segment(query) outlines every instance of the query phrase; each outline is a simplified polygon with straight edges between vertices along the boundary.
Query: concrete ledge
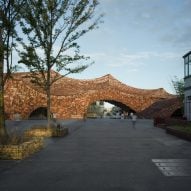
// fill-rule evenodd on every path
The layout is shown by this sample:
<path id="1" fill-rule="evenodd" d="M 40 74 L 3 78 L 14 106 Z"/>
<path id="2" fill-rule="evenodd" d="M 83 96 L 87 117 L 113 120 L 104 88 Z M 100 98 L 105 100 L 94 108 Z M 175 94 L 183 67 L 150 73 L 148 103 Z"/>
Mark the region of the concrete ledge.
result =
<path id="1" fill-rule="evenodd" d="M 173 128 L 167 127 L 166 128 L 166 133 L 173 135 L 186 140 L 191 141 L 191 134 L 189 134 L 185 132 L 180 131 Z"/>
<path id="2" fill-rule="evenodd" d="M 44 145 L 43 138 L 33 138 L 31 140 L 18 145 L 0 145 L 0 159 L 8 159 L 19 160 L 23 159 L 27 157 L 35 152 L 36 152 L 43 148 L 43 143 Z"/>

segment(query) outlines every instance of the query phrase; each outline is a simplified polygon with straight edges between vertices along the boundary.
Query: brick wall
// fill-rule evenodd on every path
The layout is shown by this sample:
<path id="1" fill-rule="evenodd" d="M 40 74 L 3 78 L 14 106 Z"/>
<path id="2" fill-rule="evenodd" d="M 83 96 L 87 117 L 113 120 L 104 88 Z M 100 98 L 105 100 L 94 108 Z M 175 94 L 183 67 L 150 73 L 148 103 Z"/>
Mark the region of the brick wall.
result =
<path id="1" fill-rule="evenodd" d="M 58 81 L 52 86 L 51 91 L 51 112 L 55 113 L 57 118 L 82 118 L 87 109 L 88 106 L 95 101 L 99 100 L 116 101 L 128 106 L 136 112 L 140 112 L 144 110 L 154 103 L 162 99 L 174 98 L 174 96 L 168 93 L 162 88 L 150 90 L 134 88 L 120 82 L 110 75 L 106 75 L 97 79 L 89 80 L 80 80 L 69 78 L 63 78 Z M 14 118 L 14 114 L 19 113 L 23 119 L 27 119 L 31 112 L 40 107 L 46 107 L 46 95 L 43 90 L 37 87 L 31 83 L 29 79 L 23 78 L 27 73 L 18 73 L 14 74 L 14 78 L 9 80 L 6 85 L 5 90 L 5 110 L 9 118 L 12 119 Z"/>

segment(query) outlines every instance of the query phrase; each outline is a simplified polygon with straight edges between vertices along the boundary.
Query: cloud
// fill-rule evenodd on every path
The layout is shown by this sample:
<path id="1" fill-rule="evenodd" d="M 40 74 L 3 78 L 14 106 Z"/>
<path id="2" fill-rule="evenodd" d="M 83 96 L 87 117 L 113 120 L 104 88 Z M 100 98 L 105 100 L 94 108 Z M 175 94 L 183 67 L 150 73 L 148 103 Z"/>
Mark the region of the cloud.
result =
<path id="1" fill-rule="evenodd" d="M 160 61 L 161 63 L 172 62 L 180 58 L 180 54 L 179 54 L 175 52 L 162 52 L 149 51 L 133 53 L 129 53 L 129 52 L 124 50 L 124 52 L 116 54 L 108 53 L 102 53 L 96 52 L 98 53 L 94 53 L 86 54 L 91 57 L 91 59 L 95 60 L 96 64 L 103 64 L 111 68 L 120 68 L 124 67 L 130 71 L 136 72 L 140 70 L 144 67 L 149 67 L 149 64 L 155 64 L 154 61 Z"/>
<path id="2" fill-rule="evenodd" d="M 119 18 L 125 18 L 126 25 L 131 28 L 134 28 L 135 30 L 146 31 L 148 35 L 151 33 L 161 42 L 173 45 L 188 47 L 191 46 L 191 37 L 190 33 L 191 29 L 191 13 L 190 9 L 191 5 L 191 0 L 180 0 L 182 1 L 172 0 L 167 1 L 165 0 L 121 0 L 119 5 L 118 0 L 102 0 L 107 6 L 111 6 L 110 12 L 106 12 L 106 17 L 111 18 L 113 22 L 119 23 L 123 22 Z M 113 5 L 113 10 L 111 5 Z"/>
<path id="3" fill-rule="evenodd" d="M 140 54 L 133 54 L 121 53 L 117 54 L 107 53 L 93 53 L 95 54 L 89 53 L 91 54 L 86 54 L 88 55 L 97 63 L 104 63 L 109 67 L 124 67 L 122 66 L 131 67 L 135 65 L 140 66 L 142 65 L 141 59 L 145 58 L 145 56 Z"/>

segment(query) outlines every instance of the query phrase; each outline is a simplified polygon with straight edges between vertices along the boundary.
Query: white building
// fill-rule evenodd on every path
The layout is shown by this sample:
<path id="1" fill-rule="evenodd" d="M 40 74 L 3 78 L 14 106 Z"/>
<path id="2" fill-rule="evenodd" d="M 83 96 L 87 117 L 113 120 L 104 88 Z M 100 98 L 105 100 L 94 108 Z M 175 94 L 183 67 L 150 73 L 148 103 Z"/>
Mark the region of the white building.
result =
<path id="1" fill-rule="evenodd" d="M 185 90 L 184 95 L 185 93 L 184 98 L 184 114 L 187 119 L 187 120 L 191 121 L 191 51 L 190 51 L 183 56 L 184 62 L 184 82 Z"/>

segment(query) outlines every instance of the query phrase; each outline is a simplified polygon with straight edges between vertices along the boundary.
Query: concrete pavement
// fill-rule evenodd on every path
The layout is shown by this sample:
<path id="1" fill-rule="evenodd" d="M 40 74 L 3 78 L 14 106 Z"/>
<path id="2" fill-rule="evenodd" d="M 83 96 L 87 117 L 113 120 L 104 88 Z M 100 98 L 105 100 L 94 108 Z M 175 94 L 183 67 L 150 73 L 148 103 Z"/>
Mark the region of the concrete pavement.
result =
<path id="1" fill-rule="evenodd" d="M 39 191 L 43 190 L 50 191 L 190 191 L 191 187 L 191 143 L 177 138 L 173 136 L 166 134 L 164 130 L 153 127 L 153 122 L 149 120 L 137 120 L 136 128 L 132 128 L 131 120 L 103 119 L 92 119 L 85 122 L 80 121 L 66 124 L 71 131 L 67 137 L 61 138 L 48 139 L 46 143 L 46 147 L 41 151 L 23 161 L 0 161 L 0 191 Z"/>

